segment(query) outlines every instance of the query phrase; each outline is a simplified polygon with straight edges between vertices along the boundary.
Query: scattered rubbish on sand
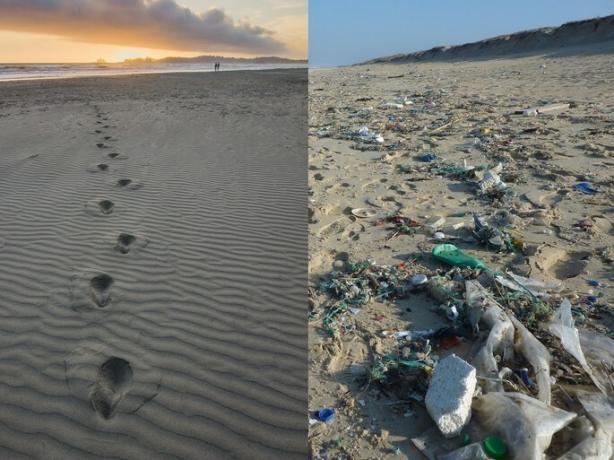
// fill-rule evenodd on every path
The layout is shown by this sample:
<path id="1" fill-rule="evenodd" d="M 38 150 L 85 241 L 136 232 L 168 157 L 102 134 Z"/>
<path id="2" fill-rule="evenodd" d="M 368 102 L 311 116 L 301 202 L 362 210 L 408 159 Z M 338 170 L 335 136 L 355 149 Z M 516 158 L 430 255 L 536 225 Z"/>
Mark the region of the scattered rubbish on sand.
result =
<path id="1" fill-rule="evenodd" d="M 362 127 L 353 135 L 361 141 L 367 143 L 384 144 L 384 138 L 379 134 L 370 130 L 368 127 Z"/>
<path id="2" fill-rule="evenodd" d="M 334 407 L 334 423 L 324 423 L 314 410 L 310 415 L 314 460 L 368 458 L 486 459 L 601 460 L 612 459 L 614 378 L 613 300 L 614 224 L 611 218 L 612 182 L 607 172 L 614 152 L 610 97 L 582 85 L 587 95 L 553 88 L 533 79 L 537 71 L 541 77 L 541 58 L 524 69 L 516 60 L 491 66 L 488 81 L 466 64 L 427 66 L 417 63 L 404 69 L 404 78 L 394 79 L 395 68 L 375 66 L 326 70 L 313 74 L 323 89 L 310 95 L 310 167 L 314 172 L 310 195 L 314 218 L 310 224 L 310 377 L 315 385 L 309 401 L 315 407 Z M 553 60 L 548 65 L 548 75 L 567 75 L 569 67 Z M 511 80 L 535 85 L 536 92 L 508 91 Z M 471 75 L 481 84 L 464 91 Z M 585 75 L 578 65 L 576 75 Z"/>

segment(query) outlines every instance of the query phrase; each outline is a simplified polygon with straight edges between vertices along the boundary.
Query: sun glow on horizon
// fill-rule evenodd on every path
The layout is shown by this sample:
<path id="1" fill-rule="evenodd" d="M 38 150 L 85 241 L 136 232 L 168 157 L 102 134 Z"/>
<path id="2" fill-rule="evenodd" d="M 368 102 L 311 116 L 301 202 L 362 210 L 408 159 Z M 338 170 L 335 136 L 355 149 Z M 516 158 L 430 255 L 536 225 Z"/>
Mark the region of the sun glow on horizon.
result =
<path id="1" fill-rule="evenodd" d="M 58 25 L 54 17 L 38 10 L 36 3 L 26 0 L 23 4 L 29 4 L 36 19 L 25 20 L 25 14 L 17 15 L 9 9 L 2 20 L 4 6 L 0 8 L 0 63 L 91 63 L 99 60 L 114 63 L 137 58 L 192 57 L 200 55 L 213 55 L 235 57 L 277 56 L 298 59 L 307 59 L 307 7 L 297 0 L 262 0 L 262 4 L 256 4 L 246 0 L 219 0 L 215 3 L 223 8 L 214 13 L 227 18 L 221 22 L 227 30 L 221 33 L 225 37 L 220 44 L 216 43 L 217 32 L 199 38 L 197 31 L 192 32 L 196 41 L 190 42 L 190 35 L 185 36 L 183 43 L 173 41 L 174 31 L 184 28 L 168 26 L 164 36 L 151 32 L 151 21 L 149 26 L 140 25 L 133 28 L 123 25 L 123 29 L 116 29 L 115 23 L 99 21 L 90 28 L 86 18 L 81 22 L 81 12 L 74 12 L 71 20 L 60 20 L 66 23 Z M 249 42 L 243 47 L 242 34 L 257 35 L 260 27 L 270 31 L 272 39 L 285 45 L 285 49 L 250 48 Z M 199 0 L 175 0 L 177 6 L 191 8 L 193 21 L 199 21 L 200 16 L 212 11 L 213 5 Z M 226 46 L 223 41 L 230 36 L 230 40 L 237 40 L 236 45 Z M 241 24 L 249 24 L 255 29 L 241 29 Z M 207 22 L 202 22 L 199 27 L 207 29 Z M 109 9 L 115 8 L 113 3 L 109 3 Z M 140 24 L 140 20 L 135 19 L 135 24 Z"/>

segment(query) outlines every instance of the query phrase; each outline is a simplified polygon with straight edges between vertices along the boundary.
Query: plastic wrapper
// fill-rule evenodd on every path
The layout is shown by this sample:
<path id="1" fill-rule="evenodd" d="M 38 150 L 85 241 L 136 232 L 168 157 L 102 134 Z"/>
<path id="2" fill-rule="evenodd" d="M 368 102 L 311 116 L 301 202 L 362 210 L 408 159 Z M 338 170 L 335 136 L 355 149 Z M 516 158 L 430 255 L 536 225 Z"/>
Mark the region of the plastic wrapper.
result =
<path id="1" fill-rule="evenodd" d="M 490 434 L 495 434 L 503 438 L 510 451 L 509 460 L 542 460 L 554 434 L 571 422 L 576 416 L 576 414 L 547 405 L 536 399 L 519 393 L 490 393 L 474 399 L 473 412 L 477 420 L 483 428 L 487 429 Z"/>
<path id="2" fill-rule="evenodd" d="M 607 397 L 601 394 L 581 394 L 578 398 L 592 421 L 595 427 L 594 433 L 590 434 L 583 440 L 563 455 L 558 458 L 558 460 L 610 460 L 614 454 L 614 450 L 612 446 L 612 440 L 614 429 L 614 402 L 612 397 Z"/>
<path id="3" fill-rule="evenodd" d="M 580 343 L 586 359 L 592 370 L 592 378 L 600 383 L 598 384 L 605 389 L 606 394 L 610 395 L 614 395 L 614 382 L 613 378 L 614 372 L 614 341 L 605 335 L 596 333 L 586 330 L 580 330 L 579 335 Z"/>
<path id="4" fill-rule="evenodd" d="M 549 326 L 550 332 L 557 336 L 561 341 L 563 348 L 578 360 L 584 370 L 591 378 L 599 390 L 607 394 L 606 388 L 600 380 L 596 378 L 584 355 L 581 345 L 578 331 L 575 327 L 571 309 L 571 304 L 568 299 L 564 299 L 559 308 L 554 314 Z"/>
<path id="5" fill-rule="evenodd" d="M 515 274 L 511 272 L 507 272 L 509 280 L 498 274 L 495 278 L 498 283 L 510 289 L 517 291 L 527 291 L 536 297 L 547 298 L 552 291 L 556 292 L 561 290 L 563 284 L 559 281 L 553 281 L 543 282 L 535 279 L 523 277 Z"/>
<path id="6" fill-rule="evenodd" d="M 498 364 L 495 355 L 502 354 L 504 363 L 511 360 L 513 356 L 514 327 L 507 315 L 500 306 L 480 283 L 474 280 L 466 281 L 466 301 L 470 309 L 485 308 L 481 316 L 481 321 L 489 330 L 488 337 L 472 361 L 478 376 L 485 378 L 480 383 L 485 393 L 496 391 L 503 392 L 503 385 L 498 377 L 499 373 Z"/>
<path id="7" fill-rule="evenodd" d="M 489 458 L 484 452 L 480 443 L 473 443 L 456 450 L 447 454 L 437 456 L 437 460 L 489 460 Z"/>
<path id="8" fill-rule="evenodd" d="M 511 316 L 510 318 L 515 328 L 515 341 L 514 346 L 516 351 L 521 353 L 531 365 L 534 371 L 538 389 L 538 399 L 549 406 L 551 399 L 550 364 L 551 358 L 550 354 L 545 346 L 519 321 L 515 317 Z"/>

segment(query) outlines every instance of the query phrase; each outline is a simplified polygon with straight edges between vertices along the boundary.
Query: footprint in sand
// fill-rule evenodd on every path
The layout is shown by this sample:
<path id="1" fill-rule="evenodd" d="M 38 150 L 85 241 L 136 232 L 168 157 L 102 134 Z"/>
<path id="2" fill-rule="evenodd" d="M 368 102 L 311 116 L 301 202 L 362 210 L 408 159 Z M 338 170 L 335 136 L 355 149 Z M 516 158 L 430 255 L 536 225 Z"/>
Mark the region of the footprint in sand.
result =
<path id="1" fill-rule="evenodd" d="M 120 233 L 117 238 L 117 242 L 114 249 L 123 254 L 127 254 L 130 250 L 132 245 L 136 240 L 136 236 L 128 233 Z"/>
<path id="2" fill-rule="evenodd" d="M 137 252 L 145 248 L 149 244 L 149 240 L 142 234 L 136 233 L 121 232 L 114 237 L 114 250 L 122 254 L 127 254 L 130 252 Z"/>
<path id="3" fill-rule="evenodd" d="M 588 266 L 592 253 L 588 251 L 581 251 L 575 252 L 552 246 L 544 245 L 533 249 L 529 253 L 528 264 L 532 275 L 541 274 L 549 278 L 555 278 L 562 280 L 576 277 L 585 272 Z"/>
<path id="4" fill-rule="evenodd" d="M 135 190 L 141 188 L 142 185 L 137 181 L 131 179 L 123 178 L 116 181 L 115 181 L 114 185 L 117 187 L 124 189 L 131 190 Z"/>
<path id="5" fill-rule="evenodd" d="M 106 360 L 100 367 L 98 372 L 98 376 L 92 390 L 90 397 L 94 410 L 106 420 L 112 417 L 116 408 L 130 388 L 133 380 L 133 371 L 129 362 L 124 359 L 113 356 Z"/>
<path id="6" fill-rule="evenodd" d="M 110 147 L 103 143 L 97 143 L 96 145 L 98 148 L 105 149 Z"/>
<path id="7" fill-rule="evenodd" d="M 107 164 L 103 163 L 95 163 L 97 164 L 90 165 L 87 169 L 88 172 L 96 173 L 99 172 L 106 172 L 109 170 L 109 166 Z"/>
<path id="8" fill-rule="evenodd" d="M 116 305 L 118 300 L 113 291 L 113 287 L 115 283 L 114 278 L 108 274 L 96 269 L 85 269 L 80 272 L 72 276 L 70 283 L 70 290 L 69 305 L 72 310 L 80 312 L 88 312 L 101 311 L 108 308 L 111 304 Z"/>
<path id="9" fill-rule="evenodd" d="M 106 217 L 110 216 L 113 212 L 115 205 L 113 201 L 106 199 L 95 199 L 88 202 L 85 207 L 85 211 L 89 214 L 95 216 Z"/>
<path id="10" fill-rule="evenodd" d="M 158 395 L 162 382 L 161 374 L 147 363 L 147 351 L 141 348 L 138 343 L 116 339 L 103 343 L 96 343 L 92 342 L 81 345 L 65 358 L 65 374 L 66 382 L 71 393 L 81 401 L 93 408 L 94 413 L 106 421 L 123 413 L 134 413 Z"/>
<path id="11" fill-rule="evenodd" d="M 108 200 L 102 200 L 97 203 L 99 208 L 100 212 L 105 215 L 111 214 L 114 207 L 114 203 L 112 201 Z"/>
<path id="12" fill-rule="evenodd" d="M 97 306 L 103 308 L 107 306 L 111 300 L 111 287 L 114 282 L 113 278 L 109 274 L 102 273 L 91 278 L 90 283 L 90 288 L 92 299 Z"/>
<path id="13" fill-rule="evenodd" d="M 129 158 L 128 155 L 116 152 L 112 152 L 107 154 L 107 157 L 114 160 L 124 160 Z"/>

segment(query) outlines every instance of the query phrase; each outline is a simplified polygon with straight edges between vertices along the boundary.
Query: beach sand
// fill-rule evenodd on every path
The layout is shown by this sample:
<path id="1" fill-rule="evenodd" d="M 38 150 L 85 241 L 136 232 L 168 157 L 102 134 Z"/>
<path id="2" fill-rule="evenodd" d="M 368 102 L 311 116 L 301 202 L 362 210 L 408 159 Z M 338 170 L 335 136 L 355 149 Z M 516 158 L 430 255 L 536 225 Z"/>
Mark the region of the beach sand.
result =
<path id="1" fill-rule="evenodd" d="M 342 458 L 421 458 L 409 439 L 434 425 L 425 410 L 420 395 L 406 391 L 401 396 L 362 386 L 360 374 L 374 365 L 376 359 L 398 347 L 394 336 L 383 337 L 383 331 L 436 329 L 452 324 L 438 310 L 439 304 L 427 295 L 413 295 L 397 301 L 373 301 L 341 316 L 337 335 L 331 338 L 323 327 L 321 314 L 329 299 L 315 288 L 331 271 L 347 269 L 347 263 L 371 259 L 379 265 L 416 261 L 430 270 L 444 267 L 429 254 L 437 242 L 421 227 L 414 235 L 398 234 L 380 219 L 399 213 L 422 224 L 435 215 L 447 219 L 442 230 L 465 252 L 478 257 L 494 270 L 512 269 L 516 273 L 541 279 L 560 279 L 572 304 L 581 306 L 586 295 L 598 295 L 602 308 L 589 314 L 588 322 L 605 329 L 614 327 L 611 305 L 614 298 L 612 262 L 614 247 L 613 215 L 614 115 L 611 54 L 589 54 L 585 56 L 543 57 L 430 63 L 376 64 L 310 71 L 310 143 L 309 147 L 310 221 L 310 271 L 313 317 L 310 328 L 310 410 L 331 406 L 337 412 L 334 422 L 327 424 L 314 420 L 309 438 L 316 459 L 325 454 Z M 476 244 L 471 235 L 473 213 L 490 218 L 503 210 L 529 251 L 537 251 L 532 259 L 528 254 L 507 254 Z M 492 200 L 479 197 L 477 183 L 434 173 L 434 167 L 495 165 L 502 161 L 502 178 L 511 192 L 509 199 Z M 513 112 L 548 103 L 571 103 L 571 108 L 534 117 L 518 115 Z M 363 127 L 382 135 L 384 143 L 360 143 L 345 138 Z M 438 353 L 441 357 L 452 352 L 469 360 L 471 341 Z M 598 192 L 586 195 L 574 189 L 575 183 L 589 181 Z M 367 218 L 355 217 L 350 210 L 365 207 Z M 438 157 L 433 164 L 420 159 L 429 152 Z M 601 287 L 588 286 L 587 279 L 599 280 Z M 565 378 L 553 371 L 555 379 Z M 465 228 L 449 228 L 457 223 Z"/>
<path id="2" fill-rule="evenodd" d="M 131 459 L 306 458 L 307 336 L 305 286 L 307 259 L 305 212 L 306 187 L 307 69 L 209 74 L 168 74 L 3 83 L 0 87 L 0 407 L 0 459 Z"/>

